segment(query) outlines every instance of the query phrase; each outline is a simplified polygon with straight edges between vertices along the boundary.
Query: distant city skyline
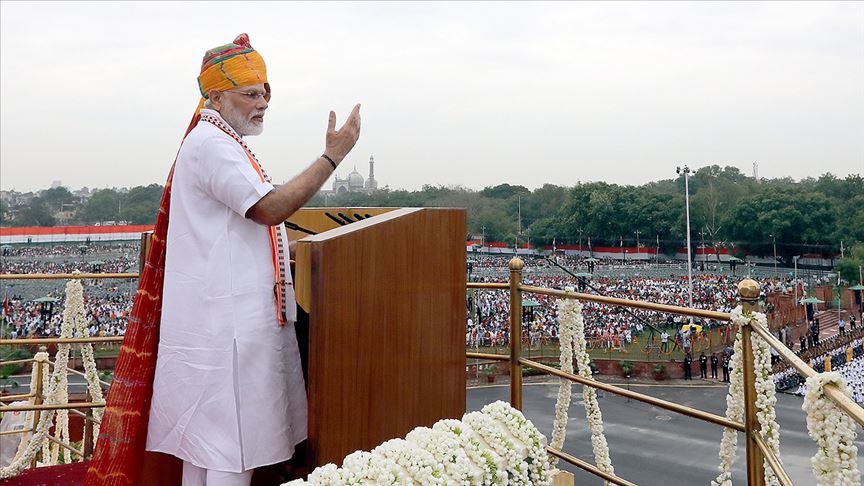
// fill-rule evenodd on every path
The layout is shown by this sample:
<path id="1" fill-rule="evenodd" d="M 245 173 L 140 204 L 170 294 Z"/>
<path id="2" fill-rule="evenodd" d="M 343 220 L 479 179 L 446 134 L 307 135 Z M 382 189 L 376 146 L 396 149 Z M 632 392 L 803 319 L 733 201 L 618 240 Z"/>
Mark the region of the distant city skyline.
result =
<path id="1" fill-rule="evenodd" d="M 760 177 L 804 179 L 830 172 L 841 178 L 864 170 L 864 2 L 398 2 L 321 3 L 3 2 L 0 8 L 0 189 L 25 192 L 45 188 L 54 179 L 70 187 L 122 187 L 163 183 L 198 99 L 196 79 L 203 53 L 245 31 L 266 60 L 273 96 L 262 136 L 247 140 L 275 181 L 289 180 L 322 152 L 327 113 L 333 108 L 340 125 L 355 102 L 362 103 L 363 131 L 357 146 L 336 172 L 342 178 L 374 154 L 384 186 L 415 191 L 426 184 L 480 189 L 508 182 L 534 189 L 548 183 L 565 186 L 594 181 L 633 185 L 675 177 L 675 166 L 732 165 L 748 176 L 757 161 Z"/>

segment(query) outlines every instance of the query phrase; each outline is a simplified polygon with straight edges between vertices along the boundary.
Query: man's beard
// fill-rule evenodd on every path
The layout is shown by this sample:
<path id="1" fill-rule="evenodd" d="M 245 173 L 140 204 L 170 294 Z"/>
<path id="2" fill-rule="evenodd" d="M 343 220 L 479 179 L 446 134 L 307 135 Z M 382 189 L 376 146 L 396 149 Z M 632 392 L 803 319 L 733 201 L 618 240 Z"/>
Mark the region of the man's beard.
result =
<path id="1" fill-rule="evenodd" d="M 251 116 L 263 116 L 263 111 L 254 113 L 248 118 L 242 116 L 232 103 L 226 99 L 222 107 L 220 114 L 225 121 L 242 137 L 260 135 L 263 131 L 263 121 L 251 120 Z"/>

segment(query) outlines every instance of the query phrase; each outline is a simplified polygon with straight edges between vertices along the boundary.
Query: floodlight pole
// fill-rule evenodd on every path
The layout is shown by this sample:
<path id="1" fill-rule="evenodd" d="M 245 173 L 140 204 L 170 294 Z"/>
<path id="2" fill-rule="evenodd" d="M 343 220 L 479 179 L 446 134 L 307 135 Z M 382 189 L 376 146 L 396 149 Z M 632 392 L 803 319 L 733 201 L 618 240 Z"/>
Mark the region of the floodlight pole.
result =
<path id="1" fill-rule="evenodd" d="M 794 268 L 794 290 L 795 312 L 795 321 L 797 324 L 799 303 L 798 300 L 798 268 L 797 264 L 800 256 L 798 255 L 793 256 Z"/>
<path id="2" fill-rule="evenodd" d="M 691 240 L 690 229 L 689 191 L 689 175 L 692 173 L 688 166 L 684 165 L 683 169 L 679 167 L 675 170 L 679 175 L 683 174 L 685 181 L 685 196 L 686 218 L 686 230 L 688 278 L 689 307 L 693 309 L 693 295 L 692 272 Z M 691 315 L 688 320 L 691 326 L 693 323 L 693 317 Z"/>
<path id="3" fill-rule="evenodd" d="M 774 278 L 777 278 L 777 257 L 776 242 L 776 238 L 774 234 L 771 234 L 772 240 L 774 259 Z"/>

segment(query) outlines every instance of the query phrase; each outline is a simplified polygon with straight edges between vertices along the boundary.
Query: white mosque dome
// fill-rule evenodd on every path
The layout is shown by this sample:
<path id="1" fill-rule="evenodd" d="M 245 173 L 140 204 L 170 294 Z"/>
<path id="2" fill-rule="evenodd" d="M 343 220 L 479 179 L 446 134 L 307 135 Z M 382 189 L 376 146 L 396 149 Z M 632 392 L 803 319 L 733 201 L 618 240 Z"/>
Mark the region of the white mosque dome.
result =
<path id="1" fill-rule="evenodd" d="M 364 184 L 364 177 L 357 171 L 355 166 L 355 169 L 350 173 L 348 177 L 349 183 L 349 187 L 354 188 L 363 188 Z"/>

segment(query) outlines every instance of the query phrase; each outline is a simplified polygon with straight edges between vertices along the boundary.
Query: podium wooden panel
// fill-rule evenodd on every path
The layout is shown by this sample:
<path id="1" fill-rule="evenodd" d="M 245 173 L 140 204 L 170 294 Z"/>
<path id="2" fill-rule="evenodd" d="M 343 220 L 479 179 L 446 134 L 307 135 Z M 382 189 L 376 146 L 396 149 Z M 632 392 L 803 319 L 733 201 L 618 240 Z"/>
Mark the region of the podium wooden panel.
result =
<path id="1" fill-rule="evenodd" d="M 416 426 L 428 426 L 442 418 L 460 418 L 465 409 L 464 311 L 466 290 L 465 257 L 466 214 L 464 209 L 402 208 L 297 241 L 295 281 L 298 305 L 308 313 L 308 365 L 309 435 L 307 443 L 307 466 L 313 467 L 332 462 L 340 465 L 344 456 L 356 450 L 368 450 L 389 439 L 403 436 Z"/>

